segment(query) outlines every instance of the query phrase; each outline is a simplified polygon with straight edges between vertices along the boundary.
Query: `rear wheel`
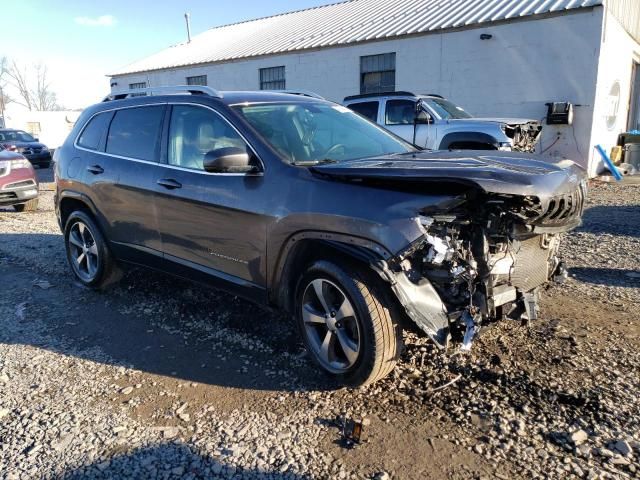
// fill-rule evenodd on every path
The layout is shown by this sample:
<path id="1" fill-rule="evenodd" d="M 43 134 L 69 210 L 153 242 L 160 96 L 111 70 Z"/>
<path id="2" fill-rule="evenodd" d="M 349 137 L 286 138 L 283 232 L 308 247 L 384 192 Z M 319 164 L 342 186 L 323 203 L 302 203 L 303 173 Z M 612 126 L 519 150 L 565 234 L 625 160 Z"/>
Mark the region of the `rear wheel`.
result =
<path id="1" fill-rule="evenodd" d="M 120 276 L 120 270 L 116 264 L 105 240 L 99 229 L 90 215 L 83 211 L 75 211 L 68 218 L 65 229 L 65 243 L 68 262 L 77 279 L 86 286 L 95 289 L 101 289 L 119 280 Z"/>
<path id="2" fill-rule="evenodd" d="M 298 285 L 296 297 L 296 317 L 307 349 L 317 364 L 343 384 L 350 386 L 360 386 L 372 383 L 386 376 L 394 367 L 401 351 L 401 332 L 391 313 L 393 309 L 389 298 L 380 281 L 366 270 L 351 266 L 343 267 L 327 261 L 318 261 L 306 271 Z"/>
<path id="3" fill-rule="evenodd" d="M 18 212 L 29 211 L 36 211 L 38 207 L 38 198 L 35 198 L 30 200 L 23 204 L 20 204 L 14 205 L 14 209 Z"/>

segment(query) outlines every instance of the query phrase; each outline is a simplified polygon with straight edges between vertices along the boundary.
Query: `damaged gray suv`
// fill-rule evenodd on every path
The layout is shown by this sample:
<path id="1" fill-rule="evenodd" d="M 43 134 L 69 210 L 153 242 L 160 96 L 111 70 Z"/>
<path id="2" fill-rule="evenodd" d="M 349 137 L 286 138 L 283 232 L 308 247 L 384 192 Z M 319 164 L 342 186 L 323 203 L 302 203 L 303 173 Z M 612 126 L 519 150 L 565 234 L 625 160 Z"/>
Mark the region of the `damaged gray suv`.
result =
<path id="1" fill-rule="evenodd" d="M 561 235 L 580 224 L 586 190 L 584 172 L 570 160 L 552 163 L 524 154 L 500 152 L 424 152 L 344 107 L 312 96 L 266 92 L 218 92 L 204 86 L 165 88 L 112 95 L 84 112 L 56 157 L 56 211 L 64 236 L 69 264 L 76 278 L 88 287 L 101 288 L 117 280 L 123 264 L 142 265 L 221 288 L 254 301 L 292 313 L 307 348 L 316 363 L 344 384 L 355 386 L 371 383 L 390 373 L 401 352 L 402 326 L 412 321 L 440 347 L 469 349 L 481 326 L 506 317 L 536 319 L 538 290 L 550 280 L 566 275 L 557 253 Z"/>

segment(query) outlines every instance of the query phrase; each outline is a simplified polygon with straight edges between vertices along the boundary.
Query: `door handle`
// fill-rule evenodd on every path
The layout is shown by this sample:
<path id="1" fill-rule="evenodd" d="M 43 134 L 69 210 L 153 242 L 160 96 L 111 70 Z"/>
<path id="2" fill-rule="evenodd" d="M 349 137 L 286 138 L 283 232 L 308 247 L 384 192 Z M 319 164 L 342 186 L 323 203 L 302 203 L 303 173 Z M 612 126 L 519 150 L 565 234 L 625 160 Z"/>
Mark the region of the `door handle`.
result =
<path id="1" fill-rule="evenodd" d="M 93 165 L 86 168 L 91 173 L 95 175 L 101 174 L 104 173 L 104 169 L 99 165 Z"/>
<path id="2" fill-rule="evenodd" d="M 182 187 L 182 184 L 177 181 L 173 179 L 161 179 L 157 181 L 157 185 L 158 184 L 170 190 L 177 189 Z"/>

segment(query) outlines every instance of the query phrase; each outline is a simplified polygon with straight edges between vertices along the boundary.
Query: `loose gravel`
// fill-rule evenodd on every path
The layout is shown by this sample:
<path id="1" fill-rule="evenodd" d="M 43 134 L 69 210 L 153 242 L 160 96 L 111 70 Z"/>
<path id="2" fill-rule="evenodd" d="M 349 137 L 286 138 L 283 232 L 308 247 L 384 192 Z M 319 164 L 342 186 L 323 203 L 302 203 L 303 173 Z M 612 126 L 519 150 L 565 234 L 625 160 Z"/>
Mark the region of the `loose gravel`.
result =
<path id="1" fill-rule="evenodd" d="M 429 341 L 414 331 L 407 331 L 404 358 L 390 377 L 370 387 L 356 390 L 338 389 L 316 371 L 305 354 L 288 319 L 225 294 L 142 270 L 129 272 L 118 286 L 103 295 L 75 286 L 67 268 L 60 234 L 53 213 L 51 184 L 43 183 L 39 212 L 19 214 L 0 208 L 0 415 L 0 479 L 67 478 L 557 478 L 638 478 L 640 474 L 640 316 L 637 310 L 640 288 L 640 187 L 595 184 L 591 189 L 584 226 L 566 237 L 562 250 L 571 272 L 567 284 L 551 287 L 544 296 L 542 318 L 529 326 L 504 321 L 486 329 L 470 354 L 438 352 Z M 364 442 L 350 450 L 340 443 L 340 424 L 345 417 L 364 421 Z"/>

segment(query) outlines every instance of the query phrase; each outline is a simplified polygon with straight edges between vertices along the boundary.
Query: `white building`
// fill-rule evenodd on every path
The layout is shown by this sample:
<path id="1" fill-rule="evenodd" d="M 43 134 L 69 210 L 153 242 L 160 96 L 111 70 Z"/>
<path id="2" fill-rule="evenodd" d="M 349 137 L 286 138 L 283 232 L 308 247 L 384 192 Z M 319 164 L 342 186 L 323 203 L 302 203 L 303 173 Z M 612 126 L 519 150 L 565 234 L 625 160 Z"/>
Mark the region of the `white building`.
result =
<path id="1" fill-rule="evenodd" d="M 20 106 L 16 104 L 11 104 L 6 107 L 4 122 L 6 128 L 24 130 L 52 149 L 56 148 L 63 144 L 74 125 L 81 111 L 32 111 Z"/>
<path id="2" fill-rule="evenodd" d="M 593 148 L 599 143 L 608 149 L 616 144 L 618 133 L 640 126 L 640 0 L 353 0 L 335 4 L 210 29 L 187 42 L 173 46 L 112 73 L 112 92 L 144 87 L 183 84 L 205 84 L 221 90 L 302 89 L 314 91 L 329 99 L 340 102 L 346 96 L 379 89 L 390 89 L 443 94 L 477 116 L 503 116 L 545 119 L 549 102 L 570 102 L 575 106 L 573 125 L 545 126 L 540 149 L 556 157 L 578 159 L 594 175 L 602 163 Z"/>

